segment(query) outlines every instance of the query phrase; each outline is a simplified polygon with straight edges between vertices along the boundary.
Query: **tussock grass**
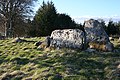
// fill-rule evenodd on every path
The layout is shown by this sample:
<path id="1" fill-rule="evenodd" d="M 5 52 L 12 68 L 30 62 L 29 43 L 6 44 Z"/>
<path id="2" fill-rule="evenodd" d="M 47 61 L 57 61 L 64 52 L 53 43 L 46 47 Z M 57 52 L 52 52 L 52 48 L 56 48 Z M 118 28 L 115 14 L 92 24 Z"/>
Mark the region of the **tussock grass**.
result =
<path id="1" fill-rule="evenodd" d="M 62 49 L 58 50 L 46 51 L 38 50 L 34 44 L 38 41 L 42 41 L 46 38 L 34 37 L 36 38 L 24 38 L 30 42 L 15 43 L 11 43 L 12 39 L 4 40 L 0 40 L 0 79 L 3 80 L 7 79 L 10 80 L 29 80 L 27 79 L 34 80 L 39 80 L 43 79 L 50 80 L 92 80 L 119 80 L 120 78 L 120 74 L 118 71 L 117 67 L 120 63 L 120 53 L 118 52 L 97 52 L 89 53 L 84 51 L 80 51 L 68 49 Z M 111 42 L 115 44 L 115 50 L 116 48 L 119 52 L 120 50 L 120 43 L 116 41 Z"/>

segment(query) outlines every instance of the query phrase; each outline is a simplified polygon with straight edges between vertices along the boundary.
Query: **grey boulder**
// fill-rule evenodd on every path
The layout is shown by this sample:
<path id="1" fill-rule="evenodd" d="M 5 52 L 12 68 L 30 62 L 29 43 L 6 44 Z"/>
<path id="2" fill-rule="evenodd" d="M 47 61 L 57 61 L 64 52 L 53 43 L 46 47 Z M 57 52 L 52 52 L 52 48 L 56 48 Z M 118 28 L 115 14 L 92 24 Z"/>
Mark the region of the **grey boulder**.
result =
<path id="1" fill-rule="evenodd" d="M 56 47 L 59 48 L 65 48 L 63 47 L 69 48 L 78 49 L 82 49 L 84 45 L 84 40 L 85 36 L 84 32 L 78 29 L 65 29 L 63 30 L 54 30 L 51 35 L 51 39 L 50 46 Z"/>
<path id="2" fill-rule="evenodd" d="M 99 48 L 101 48 L 106 51 L 112 51 L 113 49 L 113 44 L 110 42 L 109 37 L 105 31 L 102 25 L 98 20 L 91 19 L 87 21 L 85 21 L 84 26 L 84 28 L 86 36 L 86 41 L 87 43 L 94 42 L 96 42 L 93 44 L 95 49 L 97 47 L 99 46 Z M 101 45 L 101 44 L 98 43 L 105 43 Z M 104 45 L 104 47 L 101 46 Z M 91 45 L 92 47 L 92 44 Z"/>

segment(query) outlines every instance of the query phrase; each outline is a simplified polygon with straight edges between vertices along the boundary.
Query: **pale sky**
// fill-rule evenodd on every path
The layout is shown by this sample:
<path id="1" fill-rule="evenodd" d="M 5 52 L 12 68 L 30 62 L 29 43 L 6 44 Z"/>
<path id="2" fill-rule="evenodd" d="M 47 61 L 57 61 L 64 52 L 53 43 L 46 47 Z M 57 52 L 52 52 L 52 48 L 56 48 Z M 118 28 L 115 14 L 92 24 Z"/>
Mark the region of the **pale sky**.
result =
<path id="1" fill-rule="evenodd" d="M 120 0 L 44 0 L 45 2 L 50 1 L 52 1 L 54 4 L 56 8 L 58 13 L 65 13 L 69 15 L 74 19 L 78 19 L 79 21 L 79 18 L 93 18 L 91 17 L 95 18 L 93 17 L 106 18 L 120 18 Z M 39 10 L 38 9 L 42 3 L 44 1 L 42 0 L 38 0 L 38 3 L 36 5 L 35 10 Z"/>

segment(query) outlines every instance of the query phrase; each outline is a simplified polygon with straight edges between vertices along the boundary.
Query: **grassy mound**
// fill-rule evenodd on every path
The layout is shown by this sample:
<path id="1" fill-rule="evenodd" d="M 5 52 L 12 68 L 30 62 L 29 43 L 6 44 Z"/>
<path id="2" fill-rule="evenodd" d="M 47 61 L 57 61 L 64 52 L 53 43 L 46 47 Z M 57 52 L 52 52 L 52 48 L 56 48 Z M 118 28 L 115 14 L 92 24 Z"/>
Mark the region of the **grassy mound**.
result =
<path id="1" fill-rule="evenodd" d="M 120 63 L 120 43 L 116 41 L 113 41 L 114 45 L 115 43 L 116 52 L 96 52 L 90 53 L 83 51 L 79 51 L 68 49 L 55 50 L 49 51 L 45 51 L 37 49 L 34 44 L 38 41 L 42 41 L 45 39 L 43 38 L 37 37 L 39 38 L 25 38 L 30 42 L 15 43 L 11 43 L 12 39 L 4 40 L 0 40 L 0 80 L 39 80 L 43 79 L 48 80 L 89 80 L 119 80 L 120 78 L 120 71 L 117 67 Z"/>

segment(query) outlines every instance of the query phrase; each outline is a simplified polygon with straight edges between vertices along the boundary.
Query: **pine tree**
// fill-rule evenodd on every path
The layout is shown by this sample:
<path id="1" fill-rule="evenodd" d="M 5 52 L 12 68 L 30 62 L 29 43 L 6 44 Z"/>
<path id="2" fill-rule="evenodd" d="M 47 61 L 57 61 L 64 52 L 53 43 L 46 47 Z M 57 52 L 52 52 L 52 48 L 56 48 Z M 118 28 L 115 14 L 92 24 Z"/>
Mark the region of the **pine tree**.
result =
<path id="1" fill-rule="evenodd" d="M 57 17 L 57 21 L 56 19 L 57 23 L 56 21 L 57 27 L 59 29 L 71 29 L 75 28 L 76 24 L 75 23 L 71 18 L 69 15 L 65 14 L 58 14 Z"/>
<path id="2" fill-rule="evenodd" d="M 57 16 L 57 13 L 54 5 L 53 2 L 49 2 L 49 0 L 46 4 L 44 1 L 41 7 L 40 7 L 35 16 L 33 22 L 36 27 L 36 30 L 38 33 L 37 32 L 38 36 L 45 36 L 50 35 L 52 31 L 56 29 L 56 24 L 55 24 Z"/>

